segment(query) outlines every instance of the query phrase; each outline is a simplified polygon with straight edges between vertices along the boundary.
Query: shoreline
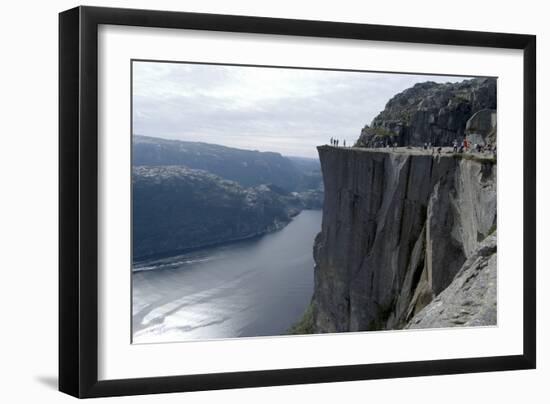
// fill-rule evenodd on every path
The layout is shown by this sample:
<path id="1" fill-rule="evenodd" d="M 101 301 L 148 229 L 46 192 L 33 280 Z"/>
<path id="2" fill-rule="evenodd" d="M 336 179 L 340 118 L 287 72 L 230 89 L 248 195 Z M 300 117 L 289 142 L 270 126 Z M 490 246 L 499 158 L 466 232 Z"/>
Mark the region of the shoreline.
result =
<path id="1" fill-rule="evenodd" d="M 150 255 L 138 260 L 132 261 L 131 268 L 132 273 L 138 272 L 149 271 L 146 269 L 135 269 L 135 266 L 146 263 L 151 261 L 155 261 L 169 258 L 218 247 L 229 246 L 247 241 L 252 241 L 277 232 L 283 229 L 300 215 L 303 211 L 316 211 L 318 210 L 322 212 L 322 209 L 302 209 L 297 214 L 292 216 L 288 222 L 282 222 L 274 223 L 274 227 L 263 232 L 250 235 L 243 237 L 208 244 L 198 247 L 189 248 L 175 251 L 174 252 L 157 254 Z"/>

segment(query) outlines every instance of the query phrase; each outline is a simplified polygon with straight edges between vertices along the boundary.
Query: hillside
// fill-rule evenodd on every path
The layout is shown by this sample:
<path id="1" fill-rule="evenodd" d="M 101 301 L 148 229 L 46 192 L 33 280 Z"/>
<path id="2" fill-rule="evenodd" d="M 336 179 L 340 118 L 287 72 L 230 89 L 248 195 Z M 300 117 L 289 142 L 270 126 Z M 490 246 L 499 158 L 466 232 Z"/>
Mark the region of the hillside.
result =
<path id="1" fill-rule="evenodd" d="M 180 165 L 188 168 L 204 170 L 226 179 L 234 181 L 245 187 L 255 186 L 263 184 L 272 184 L 288 191 L 302 191 L 310 189 L 318 189 L 322 187 L 322 180 L 318 160 L 299 158 L 287 158 L 278 153 L 239 149 L 213 144 L 173 140 L 133 135 L 133 166 L 169 166 Z"/>
<path id="2" fill-rule="evenodd" d="M 266 185 L 245 188 L 233 181 L 227 180 L 203 170 L 195 170 L 180 166 L 142 166 L 133 168 L 132 184 L 133 188 L 133 257 L 134 261 L 150 257 L 166 255 L 208 246 L 254 237 L 282 227 L 304 208 L 303 201 L 297 196 Z"/>

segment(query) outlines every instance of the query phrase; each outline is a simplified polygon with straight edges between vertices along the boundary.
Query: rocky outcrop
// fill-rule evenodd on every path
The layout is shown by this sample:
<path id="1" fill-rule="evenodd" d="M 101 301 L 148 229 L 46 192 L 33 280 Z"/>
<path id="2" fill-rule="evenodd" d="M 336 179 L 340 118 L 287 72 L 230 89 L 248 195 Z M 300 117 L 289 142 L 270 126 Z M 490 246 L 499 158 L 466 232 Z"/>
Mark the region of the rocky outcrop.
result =
<path id="1" fill-rule="evenodd" d="M 396 142 L 400 146 L 422 146 L 425 142 L 437 146 L 450 146 L 455 139 L 459 140 L 464 137 L 466 122 L 477 112 L 484 109 L 496 110 L 496 78 L 477 78 L 456 83 L 441 83 L 429 82 L 419 83 L 395 96 L 389 100 L 382 112 L 374 118 L 371 124 L 364 127 L 356 145 L 363 147 L 370 147 L 383 145 Z"/>
<path id="2" fill-rule="evenodd" d="M 479 250 L 479 243 L 496 229 L 496 164 L 493 159 L 480 156 L 453 154 L 434 155 L 417 151 L 380 151 L 358 148 L 348 149 L 323 146 L 318 148 L 321 161 L 325 188 L 322 230 L 314 244 L 315 282 L 312 311 L 314 333 L 403 328 L 450 285 L 457 274 Z"/>
<path id="3" fill-rule="evenodd" d="M 486 238 L 466 261 L 450 285 L 410 321 L 406 328 L 436 328 L 458 326 L 484 326 L 497 324 L 497 238 L 495 233 Z"/>
<path id="4" fill-rule="evenodd" d="M 484 109 L 474 114 L 466 123 L 465 130 L 466 136 L 471 143 L 483 145 L 496 143 L 497 119 L 496 110 Z"/>

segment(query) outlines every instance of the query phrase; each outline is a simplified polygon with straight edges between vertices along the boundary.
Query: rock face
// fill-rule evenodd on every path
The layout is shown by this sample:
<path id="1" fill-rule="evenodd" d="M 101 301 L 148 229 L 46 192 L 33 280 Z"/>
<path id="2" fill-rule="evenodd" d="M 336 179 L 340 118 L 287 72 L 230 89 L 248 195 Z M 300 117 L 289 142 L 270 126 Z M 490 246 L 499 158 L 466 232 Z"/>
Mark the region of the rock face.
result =
<path id="1" fill-rule="evenodd" d="M 235 182 L 227 180 L 202 170 L 195 170 L 179 166 L 164 166 L 156 167 L 142 166 L 133 168 L 132 182 L 133 186 L 133 257 L 134 261 L 154 256 L 161 256 L 201 247 L 253 237 L 281 228 L 305 207 L 302 200 L 294 194 L 283 191 L 274 186 L 262 185 L 246 188 Z"/>
<path id="2" fill-rule="evenodd" d="M 324 178 L 325 192 L 322 229 L 315 241 L 314 256 L 316 262 L 314 295 L 312 300 L 314 332 L 335 332 L 401 328 L 405 326 L 450 285 L 457 274 L 479 251 L 479 243 L 496 229 L 496 164 L 493 159 L 454 154 L 433 155 L 429 153 L 402 151 L 378 151 L 359 148 L 347 149 L 322 146 L 318 148 Z"/>
<path id="3" fill-rule="evenodd" d="M 357 146 L 369 147 L 397 142 L 399 146 L 421 146 L 425 143 L 431 143 L 436 146 L 450 146 L 455 139 L 460 140 L 464 137 L 466 122 L 477 112 L 484 109 L 496 110 L 496 78 L 477 78 L 457 83 L 441 83 L 429 82 L 419 83 L 395 96 L 389 100 L 382 112 L 374 118 L 371 124 L 364 127 L 357 142 Z"/>
<path id="4" fill-rule="evenodd" d="M 466 136 L 472 144 L 479 144 L 483 145 L 488 144 L 493 144 L 496 142 L 497 122 L 496 110 L 484 109 L 474 114 L 466 123 L 465 130 Z"/>
<path id="5" fill-rule="evenodd" d="M 497 256 L 496 252 L 497 244 L 496 234 L 492 234 L 485 239 L 467 260 L 451 284 L 427 306 L 414 316 L 406 328 L 434 328 L 458 326 L 466 326 L 497 325 Z"/>

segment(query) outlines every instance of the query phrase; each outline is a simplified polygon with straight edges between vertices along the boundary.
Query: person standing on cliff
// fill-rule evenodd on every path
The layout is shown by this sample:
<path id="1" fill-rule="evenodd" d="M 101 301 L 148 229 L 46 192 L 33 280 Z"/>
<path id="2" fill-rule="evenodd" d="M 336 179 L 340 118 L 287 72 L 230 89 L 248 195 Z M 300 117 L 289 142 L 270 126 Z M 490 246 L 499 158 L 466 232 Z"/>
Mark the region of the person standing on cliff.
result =
<path id="1" fill-rule="evenodd" d="M 330 144 L 333 145 L 333 139 L 331 136 L 330 140 Z"/>
<path id="2" fill-rule="evenodd" d="M 343 142 L 343 146 L 345 149 L 346 145 L 346 142 L 344 138 Z"/>

